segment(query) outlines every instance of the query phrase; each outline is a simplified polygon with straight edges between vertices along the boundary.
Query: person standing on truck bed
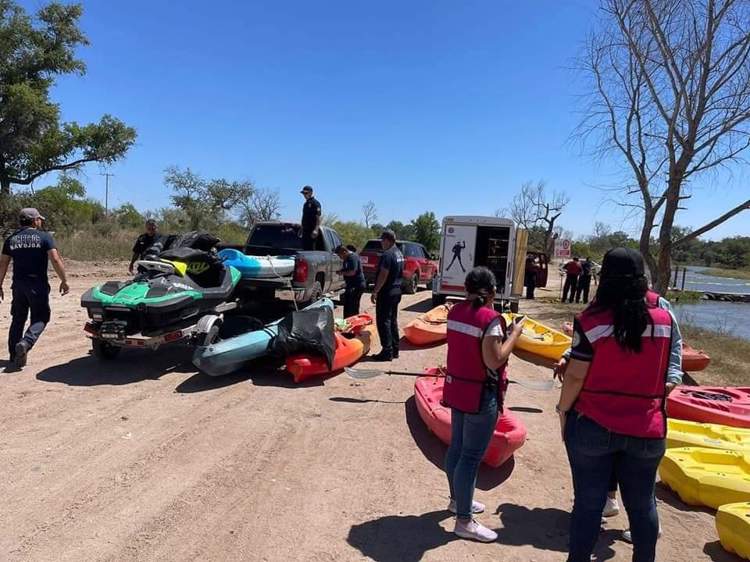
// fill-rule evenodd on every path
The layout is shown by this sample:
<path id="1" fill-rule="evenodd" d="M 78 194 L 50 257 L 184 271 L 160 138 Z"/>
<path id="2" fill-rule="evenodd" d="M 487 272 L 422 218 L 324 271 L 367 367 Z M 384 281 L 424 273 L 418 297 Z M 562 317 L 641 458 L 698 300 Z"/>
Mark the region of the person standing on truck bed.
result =
<path id="1" fill-rule="evenodd" d="M 156 257 L 161 251 L 157 222 L 153 219 L 148 219 L 145 223 L 145 232 L 138 236 L 132 250 L 132 258 L 128 268 L 129 273 L 133 273 L 134 264 L 138 260 L 142 260 Z"/>
<path id="2" fill-rule="evenodd" d="M 308 251 L 314 250 L 315 246 L 315 242 L 320 233 L 321 215 L 322 211 L 321 206 L 317 199 L 313 195 L 313 188 L 307 185 L 302 188 L 301 192 L 305 199 L 302 212 L 301 229 L 300 235 L 302 239 L 303 250 Z"/>
<path id="3" fill-rule="evenodd" d="M 382 351 L 371 359 L 378 361 L 388 361 L 399 358 L 398 306 L 401 300 L 401 290 L 404 262 L 404 257 L 396 245 L 396 236 L 392 230 L 385 230 L 381 236 L 381 243 L 384 251 L 380 258 L 378 265 L 375 284 L 371 297 L 372 302 L 376 304 L 376 320 L 378 332 L 382 347 Z"/>
<path id="4" fill-rule="evenodd" d="M 69 292 L 64 264 L 56 248 L 53 237 L 48 233 L 41 230 L 44 217 L 34 208 L 25 208 L 20 211 L 19 228 L 5 240 L 0 258 L 0 302 L 5 298 L 2 287 L 11 259 L 13 263 L 11 318 L 8 340 L 10 358 L 13 368 L 20 369 L 25 366 L 28 353 L 38 340 L 50 319 L 49 288 L 47 269 L 50 260 L 60 280 L 59 294 L 64 295 Z M 24 328 L 30 311 L 31 324 L 24 335 Z"/>
<path id="5" fill-rule="evenodd" d="M 568 262 L 563 268 L 566 275 L 563 291 L 562 302 L 566 302 L 573 303 L 577 289 L 579 277 L 582 272 L 582 268 L 579 262 L 579 257 L 574 257 L 572 261 Z"/>
<path id="6" fill-rule="evenodd" d="M 334 252 L 340 257 L 343 262 L 342 272 L 345 281 L 344 304 L 344 318 L 348 318 L 359 314 L 361 298 L 365 288 L 366 282 L 359 257 L 355 251 L 350 250 L 348 246 L 339 245 Z"/>

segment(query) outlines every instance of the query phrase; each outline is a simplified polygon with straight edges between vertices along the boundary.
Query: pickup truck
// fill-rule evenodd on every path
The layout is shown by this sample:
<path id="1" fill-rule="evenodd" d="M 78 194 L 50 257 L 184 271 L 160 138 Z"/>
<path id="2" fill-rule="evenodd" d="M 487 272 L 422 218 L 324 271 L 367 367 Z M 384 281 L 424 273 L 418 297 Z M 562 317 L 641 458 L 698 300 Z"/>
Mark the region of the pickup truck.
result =
<path id="1" fill-rule="evenodd" d="M 342 261 L 334 252 L 335 248 L 342 243 L 338 234 L 332 229 L 322 226 L 313 251 L 303 251 L 299 224 L 280 222 L 261 222 L 255 224 L 250 231 L 245 245 L 241 247 L 234 247 L 251 256 L 295 256 L 295 267 L 291 276 L 268 279 L 243 279 L 238 288 L 242 299 L 269 300 L 277 297 L 277 291 L 287 291 L 291 289 L 297 303 L 306 304 L 318 300 L 327 294 L 334 294 L 342 291 L 345 284 L 341 271 Z"/>
<path id="2" fill-rule="evenodd" d="M 424 284 L 427 288 L 431 288 L 433 279 L 438 274 L 438 261 L 428 252 L 424 246 L 416 242 L 399 240 L 395 243 L 404 256 L 404 267 L 402 287 L 403 292 L 407 294 L 414 294 L 417 290 L 419 284 Z M 363 269 L 368 285 L 374 284 L 378 262 L 383 252 L 380 240 L 374 239 L 368 241 L 360 253 L 360 257 Z"/>

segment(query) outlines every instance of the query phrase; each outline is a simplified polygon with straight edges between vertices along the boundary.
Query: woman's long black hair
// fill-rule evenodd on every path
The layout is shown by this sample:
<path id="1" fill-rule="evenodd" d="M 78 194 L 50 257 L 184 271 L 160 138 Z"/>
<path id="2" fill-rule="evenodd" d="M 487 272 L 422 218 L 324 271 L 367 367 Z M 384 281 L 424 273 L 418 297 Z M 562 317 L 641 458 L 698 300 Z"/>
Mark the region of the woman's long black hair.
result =
<path id="1" fill-rule="evenodd" d="M 471 270 L 467 275 L 465 279 L 465 287 L 467 294 L 467 298 L 471 303 L 473 308 L 478 309 L 485 305 L 489 296 L 496 290 L 496 279 L 493 273 L 487 267 L 479 266 Z"/>
<path id="2" fill-rule="evenodd" d="M 599 286 L 592 307 L 593 312 L 610 311 L 613 315 L 614 338 L 621 347 L 634 352 L 640 352 L 643 334 L 652 321 L 645 298 L 648 288 L 648 281 L 644 274 L 643 258 L 640 253 L 630 249 L 616 248 L 605 255 L 603 262 Z"/>

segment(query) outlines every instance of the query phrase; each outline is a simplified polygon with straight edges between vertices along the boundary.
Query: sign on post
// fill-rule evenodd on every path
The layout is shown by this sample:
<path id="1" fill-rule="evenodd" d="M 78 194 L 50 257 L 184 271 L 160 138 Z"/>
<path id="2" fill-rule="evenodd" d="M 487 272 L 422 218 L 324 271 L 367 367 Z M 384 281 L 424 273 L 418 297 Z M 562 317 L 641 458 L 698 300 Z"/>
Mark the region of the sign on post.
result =
<path id="1" fill-rule="evenodd" d="M 558 239 L 555 241 L 554 254 L 555 258 L 570 258 L 572 255 L 572 244 L 571 240 L 567 239 Z"/>

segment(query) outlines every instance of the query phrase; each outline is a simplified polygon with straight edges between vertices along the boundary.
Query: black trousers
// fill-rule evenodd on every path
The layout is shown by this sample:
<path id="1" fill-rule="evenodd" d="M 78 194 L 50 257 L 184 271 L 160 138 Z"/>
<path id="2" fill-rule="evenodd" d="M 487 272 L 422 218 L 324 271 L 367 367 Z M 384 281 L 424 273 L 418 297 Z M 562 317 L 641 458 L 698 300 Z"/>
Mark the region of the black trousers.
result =
<path id="1" fill-rule="evenodd" d="M 392 355 L 398 353 L 400 337 L 398 327 L 398 307 L 401 300 L 401 294 L 389 295 L 384 291 L 378 294 L 376 305 L 376 322 L 383 353 Z"/>
<path id="2" fill-rule="evenodd" d="M 303 230 L 302 235 L 302 247 L 303 251 L 313 251 L 315 248 L 315 243 L 316 239 L 312 237 L 312 231 L 308 232 Z"/>
<path id="3" fill-rule="evenodd" d="M 536 273 L 526 273 L 525 275 L 526 297 L 528 299 L 534 299 L 535 297 L 536 277 Z"/>
<path id="4" fill-rule="evenodd" d="M 591 282 L 591 276 L 582 275 L 578 280 L 575 295 L 575 302 L 579 303 L 582 296 L 584 304 L 589 302 L 589 294 Z"/>
<path id="5" fill-rule="evenodd" d="M 344 318 L 347 318 L 358 315 L 360 311 L 360 303 L 364 288 L 362 287 L 346 287 L 343 297 Z"/>
<path id="6" fill-rule="evenodd" d="M 563 291 L 562 302 L 569 301 L 571 304 L 574 300 L 578 283 L 578 275 L 568 275 L 565 280 Z"/>
<path id="7" fill-rule="evenodd" d="M 46 280 L 25 280 L 12 283 L 11 321 L 8 339 L 9 354 L 12 359 L 15 355 L 15 347 L 23 338 L 32 347 L 38 340 L 49 321 L 51 316 L 49 301 L 50 286 Z M 30 324 L 24 335 L 24 328 L 30 312 Z"/>

